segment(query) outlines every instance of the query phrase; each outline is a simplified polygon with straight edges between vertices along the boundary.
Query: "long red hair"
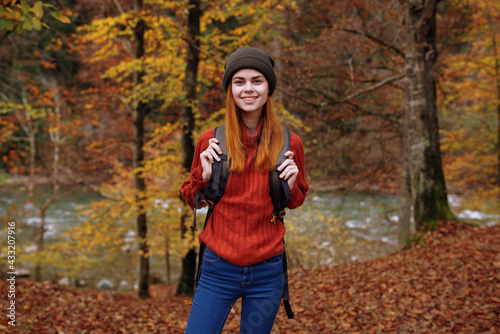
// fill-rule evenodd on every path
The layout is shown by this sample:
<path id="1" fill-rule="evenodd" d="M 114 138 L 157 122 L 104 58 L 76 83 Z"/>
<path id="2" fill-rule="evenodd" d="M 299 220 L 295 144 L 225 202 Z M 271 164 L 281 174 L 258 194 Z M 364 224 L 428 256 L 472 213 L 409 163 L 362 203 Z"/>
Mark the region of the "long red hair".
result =
<path id="1" fill-rule="evenodd" d="M 277 114 L 272 107 L 271 97 L 268 94 L 266 103 L 261 117 L 262 121 L 260 139 L 255 162 L 255 169 L 259 172 L 263 173 L 274 169 L 277 158 L 283 144 L 283 138 L 281 124 Z M 226 124 L 226 142 L 230 164 L 230 171 L 235 172 L 243 172 L 245 161 L 245 147 L 242 134 L 240 112 L 236 105 L 233 97 L 231 85 L 229 85 L 227 93 L 225 122 Z"/>

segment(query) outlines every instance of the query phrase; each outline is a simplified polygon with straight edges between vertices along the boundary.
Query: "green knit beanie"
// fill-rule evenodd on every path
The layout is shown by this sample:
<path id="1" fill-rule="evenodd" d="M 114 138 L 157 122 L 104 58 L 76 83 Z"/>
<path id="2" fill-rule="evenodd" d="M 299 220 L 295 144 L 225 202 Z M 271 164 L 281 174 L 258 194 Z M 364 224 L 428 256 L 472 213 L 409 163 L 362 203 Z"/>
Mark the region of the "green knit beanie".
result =
<path id="1" fill-rule="evenodd" d="M 223 77 L 223 87 L 225 92 L 227 93 L 228 88 L 234 74 L 239 70 L 248 68 L 256 70 L 263 74 L 267 81 L 269 86 L 269 95 L 272 95 L 275 89 L 277 80 L 273 68 L 275 63 L 272 57 L 263 51 L 259 49 L 251 47 L 244 47 L 238 49 L 230 55 L 224 67 L 225 71 Z"/>

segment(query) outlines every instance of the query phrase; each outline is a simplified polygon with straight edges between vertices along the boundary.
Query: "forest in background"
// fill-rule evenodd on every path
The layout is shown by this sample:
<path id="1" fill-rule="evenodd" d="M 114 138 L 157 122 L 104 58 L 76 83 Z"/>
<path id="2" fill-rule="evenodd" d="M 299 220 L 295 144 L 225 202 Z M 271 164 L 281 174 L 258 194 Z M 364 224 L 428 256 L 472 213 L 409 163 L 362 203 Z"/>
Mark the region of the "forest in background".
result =
<path id="1" fill-rule="evenodd" d="M 274 100 L 286 112 L 285 123 L 303 138 L 308 156 L 307 169 L 311 183 L 368 190 L 399 192 L 401 171 L 401 115 L 404 108 L 403 67 L 400 51 L 404 46 L 400 24 L 402 9 L 397 1 L 351 2 L 340 6 L 334 1 L 270 1 L 233 3 L 206 1 L 203 6 L 198 95 L 196 110 L 196 133 L 221 122 L 225 100 L 220 82 L 224 61 L 237 47 L 251 45 L 263 48 L 276 59 L 279 84 Z M 113 1 L 82 1 L 54 1 L 72 22 L 63 23 L 48 14 L 43 18 L 51 29 L 14 31 L 2 30 L 0 63 L 2 92 L 1 165 L 2 179 L 29 174 L 31 167 L 39 183 L 57 178 L 60 185 L 100 186 L 117 170 L 132 166 L 131 75 L 138 64 L 131 55 L 130 4 Z M 447 183 L 451 193 L 475 192 L 479 194 L 497 187 L 498 80 L 498 5 L 493 1 L 448 1 L 438 3 L 437 36 L 439 64 L 436 74 L 443 158 Z M 185 64 L 187 5 L 180 1 L 150 1 L 145 19 L 149 27 L 144 63 L 146 70 L 141 97 L 147 105 L 147 140 L 175 144 L 183 100 L 182 84 Z M 160 154 L 165 156 L 180 150 L 148 152 L 148 161 Z M 53 175 L 56 148 L 58 152 L 58 175 Z M 171 123 L 172 129 L 158 130 Z M 33 139 L 36 151 L 29 148 Z"/>
<path id="2" fill-rule="evenodd" d="M 199 25 L 197 82 L 194 99 L 188 98 L 186 93 L 190 46 L 191 1 L 78 1 L 23 1 L 0 7 L 0 152 L 0 178 L 6 185 L 24 179 L 27 192 L 33 194 L 41 183 L 50 186 L 53 194 L 35 205 L 42 217 L 57 195 L 59 187 L 88 187 L 99 190 L 107 200 L 92 204 L 84 213 L 90 218 L 60 240 L 44 245 L 45 227 L 41 221 L 38 252 L 22 255 L 41 271 L 44 266 L 56 264 L 71 276 L 83 268 L 93 266 L 97 252 L 113 254 L 124 246 L 127 234 L 134 222 L 137 202 L 143 211 L 155 212 L 148 217 L 149 236 L 143 240 L 152 252 L 182 255 L 196 243 L 194 238 L 182 237 L 179 227 L 184 205 L 179 199 L 179 184 L 186 178 L 184 137 L 186 109 L 192 113 L 193 141 L 205 129 L 222 122 L 225 102 L 221 81 L 224 59 L 239 46 L 261 47 L 275 58 L 278 86 L 273 98 L 285 125 L 301 136 L 304 142 L 308 180 L 314 189 L 336 189 L 399 193 L 402 186 L 405 95 L 405 37 L 402 24 L 404 7 L 400 1 L 201 1 L 198 13 Z M 500 102 L 499 8 L 497 1 L 452 1 L 438 1 L 436 9 L 436 87 L 443 169 L 448 192 L 466 197 L 470 207 L 497 213 L 499 193 L 499 122 Z M 142 113 L 144 126 L 143 161 L 137 166 L 137 128 Z M 147 192 L 137 193 L 135 186 L 141 179 Z M 116 258 L 110 255 L 105 260 L 111 262 Z"/>

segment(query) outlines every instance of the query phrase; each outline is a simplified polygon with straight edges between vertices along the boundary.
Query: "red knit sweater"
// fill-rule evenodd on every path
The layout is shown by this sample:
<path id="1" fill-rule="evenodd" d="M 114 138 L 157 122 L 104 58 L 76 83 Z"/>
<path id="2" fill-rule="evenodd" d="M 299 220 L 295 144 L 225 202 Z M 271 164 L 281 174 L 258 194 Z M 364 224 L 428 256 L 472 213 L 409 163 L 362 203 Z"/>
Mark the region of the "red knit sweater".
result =
<path id="1" fill-rule="evenodd" d="M 231 173 L 223 196 L 216 206 L 205 228 L 199 235 L 199 242 L 204 242 L 207 246 L 224 259 L 236 265 L 245 266 L 257 263 L 283 252 L 283 239 L 285 232 L 285 227 L 280 221 L 275 224 L 269 222 L 272 216 L 273 206 L 269 191 L 269 173 L 260 173 L 254 170 L 254 160 L 258 146 L 258 133 L 252 136 L 244 129 L 244 141 L 247 148 L 245 166 L 242 173 Z M 190 179 L 184 182 L 181 187 L 182 194 L 188 203 L 194 208 L 194 199 L 207 182 L 202 181 L 202 170 L 200 158 L 200 153 L 207 148 L 209 139 L 213 138 L 213 129 L 204 132 L 198 140 L 191 170 Z M 300 170 L 291 192 L 292 197 L 287 206 L 291 209 L 298 207 L 304 202 L 308 187 L 305 178 L 303 145 L 300 137 L 292 133 L 290 143 L 290 149 L 294 154 L 294 160 Z"/>

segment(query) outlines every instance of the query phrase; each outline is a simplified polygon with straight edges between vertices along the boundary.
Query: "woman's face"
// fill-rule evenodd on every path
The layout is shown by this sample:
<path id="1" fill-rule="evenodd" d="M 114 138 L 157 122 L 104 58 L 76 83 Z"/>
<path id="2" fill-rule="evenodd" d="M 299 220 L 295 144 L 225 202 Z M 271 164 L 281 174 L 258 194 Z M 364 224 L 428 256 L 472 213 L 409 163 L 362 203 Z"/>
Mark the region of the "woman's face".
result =
<path id="1" fill-rule="evenodd" d="M 269 86 L 267 81 L 263 74 L 256 70 L 252 69 L 242 69 L 234 74 L 231 83 L 231 87 L 234 100 L 237 106 L 243 111 L 249 113 L 261 113 L 264 105 L 267 101 L 267 97 L 269 92 Z"/>

